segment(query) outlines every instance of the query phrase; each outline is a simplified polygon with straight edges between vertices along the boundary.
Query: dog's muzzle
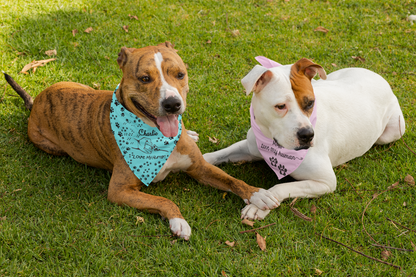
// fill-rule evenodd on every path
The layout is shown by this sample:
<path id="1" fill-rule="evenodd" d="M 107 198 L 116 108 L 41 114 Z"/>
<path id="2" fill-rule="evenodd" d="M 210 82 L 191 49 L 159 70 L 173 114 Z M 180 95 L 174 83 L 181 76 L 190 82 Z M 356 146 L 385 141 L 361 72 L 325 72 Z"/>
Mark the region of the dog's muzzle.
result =
<path id="1" fill-rule="evenodd" d="M 296 150 L 307 149 L 311 146 L 310 144 L 314 137 L 314 131 L 313 129 L 309 127 L 304 127 L 306 128 L 301 128 L 297 133 L 297 137 L 299 141 L 300 147 L 296 148 Z"/>
<path id="2" fill-rule="evenodd" d="M 167 98 L 163 101 L 162 102 L 162 106 L 165 111 L 170 114 L 171 114 L 175 113 L 181 109 L 181 105 L 182 103 L 180 99 L 176 97 L 172 96 Z"/>

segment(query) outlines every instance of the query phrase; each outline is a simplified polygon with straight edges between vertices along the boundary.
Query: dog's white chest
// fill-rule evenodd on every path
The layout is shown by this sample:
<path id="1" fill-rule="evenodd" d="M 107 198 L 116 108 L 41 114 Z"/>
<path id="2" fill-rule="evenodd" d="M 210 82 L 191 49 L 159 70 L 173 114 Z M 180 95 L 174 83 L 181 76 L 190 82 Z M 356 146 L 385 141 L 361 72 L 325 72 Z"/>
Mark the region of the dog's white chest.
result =
<path id="1" fill-rule="evenodd" d="M 178 151 L 174 150 L 156 177 L 154 178 L 153 183 L 161 181 L 165 179 L 167 175 L 171 172 L 176 172 L 181 170 L 185 170 L 191 166 L 192 164 L 191 158 L 187 155 L 183 155 L 178 152 Z"/>

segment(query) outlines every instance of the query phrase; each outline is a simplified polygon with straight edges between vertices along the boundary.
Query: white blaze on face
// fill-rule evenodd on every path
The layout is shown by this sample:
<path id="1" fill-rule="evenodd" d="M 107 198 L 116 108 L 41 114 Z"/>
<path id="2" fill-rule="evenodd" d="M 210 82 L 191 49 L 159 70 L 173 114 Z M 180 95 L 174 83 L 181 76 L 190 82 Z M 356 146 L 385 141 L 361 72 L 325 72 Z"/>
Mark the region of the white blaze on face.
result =
<path id="1" fill-rule="evenodd" d="M 156 66 L 160 74 L 161 78 L 162 85 L 160 89 L 161 95 L 161 101 L 169 97 L 178 97 L 183 102 L 181 97 L 177 89 L 169 84 L 167 82 L 164 77 L 163 72 L 161 66 L 163 59 L 163 55 L 159 52 L 154 55 Z M 183 111 L 179 112 L 182 113 L 182 112 Z"/>
<path id="2" fill-rule="evenodd" d="M 177 113 L 182 114 L 184 109 L 183 100 L 175 87 L 172 86 L 165 80 L 161 66 L 163 59 L 162 53 L 158 52 L 154 56 L 155 63 L 160 75 L 162 85 L 160 89 L 159 112 L 161 116 L 157 116 L 157 122 L 159 126 L 159 130 L 162 132 L 165 137 L 175 137 L 178 133 L 178 127 L 179 123 L 177 115 L 170 114 L 166 114 L 164 108 L 163 110 L 162 102 L 169 97 L 177 97 L 181 102 L 181 108 Z M 163 114 L 167 115 L 163 116 Z"/>

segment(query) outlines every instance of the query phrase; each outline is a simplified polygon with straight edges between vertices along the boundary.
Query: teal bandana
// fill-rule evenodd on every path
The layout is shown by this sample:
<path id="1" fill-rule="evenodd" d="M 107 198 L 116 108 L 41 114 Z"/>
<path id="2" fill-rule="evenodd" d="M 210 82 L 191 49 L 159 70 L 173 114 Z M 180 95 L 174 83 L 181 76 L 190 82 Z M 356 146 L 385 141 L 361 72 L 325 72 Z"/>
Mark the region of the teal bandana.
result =
<path id="1" fill-rule="evenodd" d="M 144 123 L 143 121 L 120 104 L 116 97 L 116 92 L 119 86 L 118 85 L 113 94 L 110 111 L 110 121 L 113 134 L 119 148 L 125 160 L 135 175 L 147 186 L 152 182 L 166 162 L 176 145 L 180 137 L 182 129 L 181 122 L 181 115 L 178 116 L 178 134 L 174 137 L 166 137 L 161 133 L 157 127 L 152 127 Z"/>

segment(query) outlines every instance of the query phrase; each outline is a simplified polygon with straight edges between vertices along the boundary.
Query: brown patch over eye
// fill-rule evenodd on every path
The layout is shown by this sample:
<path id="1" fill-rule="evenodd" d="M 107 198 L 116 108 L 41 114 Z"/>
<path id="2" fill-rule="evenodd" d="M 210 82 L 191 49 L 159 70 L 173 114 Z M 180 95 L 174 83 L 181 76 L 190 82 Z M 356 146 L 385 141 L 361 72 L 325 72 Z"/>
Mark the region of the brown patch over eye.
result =
<path id="1" fill-rule="evenodd" d="M 303 99 L 303 110 L 308 111 L 313 108 L 315 100 L 313 99 L 311 99 L 305 96 Z"/>

